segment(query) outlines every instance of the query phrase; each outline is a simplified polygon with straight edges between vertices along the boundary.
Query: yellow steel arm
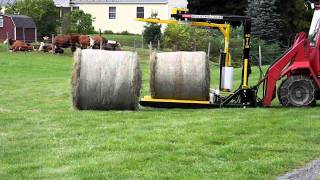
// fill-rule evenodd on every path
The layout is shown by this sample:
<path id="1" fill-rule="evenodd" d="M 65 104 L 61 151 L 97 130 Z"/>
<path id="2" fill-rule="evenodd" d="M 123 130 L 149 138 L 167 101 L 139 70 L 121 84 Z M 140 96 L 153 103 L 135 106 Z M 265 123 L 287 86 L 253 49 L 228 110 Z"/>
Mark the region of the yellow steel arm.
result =
<path id="1" fill-rule="evenodd" d="M 179 22 L 175 20 L 163 20 L 150 18 L 146 19 L 142 18 L 137 18 L 134 20 L 138 21 L 152 23 L 167 24 L 179 24 Z"/>
<path id="2" fill-rule="evenodd" d="M 151 23 L 168 24 L 172 24 L 183 25 L 187 24 L 191 26 L 198 27 L 204 27 L 217 28 L 223 33 L 225 40 L 225 44 L 224 53 L 226 53 L 226 62 L 225 66 L 231 66 L 230 47 L 229 49 L 230 41 L 231 25 L 226 23 L 225 24 L 221 24 L 205 22 L 188 22 L 173 20 L 165 20 L 150 18 L 145 19 L 143 18 L 137 18 L 134 20 L 139 21 Z"/>

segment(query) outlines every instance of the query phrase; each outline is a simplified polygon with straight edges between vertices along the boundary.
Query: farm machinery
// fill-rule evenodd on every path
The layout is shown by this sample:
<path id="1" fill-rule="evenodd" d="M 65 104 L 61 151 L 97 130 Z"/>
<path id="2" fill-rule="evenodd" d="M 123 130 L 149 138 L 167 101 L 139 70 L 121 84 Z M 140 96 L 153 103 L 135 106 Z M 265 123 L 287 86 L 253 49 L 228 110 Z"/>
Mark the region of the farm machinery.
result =
<path id="1" fill-rule="evenodd" d="M 293 107 L 303 107 L 315 105 L 320 98 L 320 38 L 319 34 L 320 22 L 320 5 L 305 0 L 306 5 L 314 10 L 314 14 L 310 30 L 309 35 L 303 32 L 297 34 L 291 47 L 278 59 L 271 64 L 264 76 L 259 81 L 256 85 L 250 86 L 249 79 L 251 72 L 252 57 L 250 53 L 251 47 L 251 18 L 243 16 L 209 15 L 202 15 L 190 14 L 188 9 L 172 9 L 172 16 L 173 20 L 149 19 L 137 19 L 135 20 L 151 23 L 173 24 L 184 25 L 207 28 L 216 28 L 220 30 L 224 36 L 225 42 L 225 46 L 223 51 L 220 56 L 220 81 L 219 90 L 210 90 L 210 99 L 207 101 L 196 101 L 168 99 L 158 99 L 147 96 L 141 99 L 140 103 L 142 106 L 161 107 L 177 107 L 194 108 L 202 107 L 206 108 L 238 106 L 239 107 L 256 107 L 258 106 L 269 107 L 277 95 L 282 106 Z M 243 41 L 242 72 L 241 83 L 236 90 L 232 93 L 233 75 L 234 69 L 231 62 L 230 47 L 231 22 L 241 22 L 244 28 Z M 258 94 L 259 86 L 263 86 L 263 96 L 260 100 Z M 277 89 L 278 82 L 280 84 Z"/>
<path id="2" fill-rule="evenodd" d="M 150 57 L 150 88 L 151 96 L 146 96 L 140 99 L 141 77 L 137 52 L 116 51 L 112 52 L 88 49 L 84 50 L 78 50 L 75 54 L 74 70 L 72 74 L 72 94 L 74 108 L 81 110 L 137 110 L 139 106 L 169 108 L 207 108 L 230 107 L 266 107 L 271 106 L 272 101 L 278 96 L 280 104 L 287 107 L 302 107 L 313 106 L 320 97 L 320 10 L 320 6 L 305 0 L 306 5 L 314 10 L 314 15 L 308 35 L 303 32 L 297 34 L 291 47 L 278 59 L 271 63 L 264 76 L 259 62 L 261 77 L 257 84 L 251 85 L 249 79 L 252 72 L 252 57 L 250 53 L 252 47 L 251 18 L 246 16 L 224 15 L 204 15 L 190 14 L 188 9 L 172 9 L 172 20 L 150 19 L 135 19 L 143 22 L 182 25 L 186 25 L 208 29 L 218 29 L 224 35 L 224 50 L 220 53 L 219 72 L 219 89 L 210 89 L 210 76 L 209 59 L 204 52 L 188 52 L 183 51 L 173 52 L 151 52 Z M 230 45 L 231 29 L 234 22 L 242 24 L 243 30 L 242 67 L 241 82 L 237 89 L 233 90 L 234 69 L 231 56 Z M 262 85 L 262 93 L 258 93 Z M 262 98 L 258 96 L 262 94 Z"/>

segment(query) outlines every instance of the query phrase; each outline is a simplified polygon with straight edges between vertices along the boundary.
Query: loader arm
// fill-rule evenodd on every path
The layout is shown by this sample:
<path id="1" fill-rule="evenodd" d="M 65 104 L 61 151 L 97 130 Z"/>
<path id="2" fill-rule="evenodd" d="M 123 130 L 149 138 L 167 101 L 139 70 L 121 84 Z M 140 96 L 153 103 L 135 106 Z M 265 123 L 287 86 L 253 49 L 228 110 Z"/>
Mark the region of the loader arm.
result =
<path id="1" fill-rule="evenodd" d="M 298 34 L 292 47 L 280 58 L 271 65 L 266 74 L 265 81 L 266 88 L 265 89 L 264 95 L 263 102 L 262 101 L 263 106 L 270 106 L 272 101 L 275 97 L 276 89 L 276 85 L 277 81 L 281 79 L 284 74 L 283 73 L 288 65 L 290 65 L 293 60 L 298 59 L 309 59 L 310 43 L 305 33 L 303 32 Z"/>

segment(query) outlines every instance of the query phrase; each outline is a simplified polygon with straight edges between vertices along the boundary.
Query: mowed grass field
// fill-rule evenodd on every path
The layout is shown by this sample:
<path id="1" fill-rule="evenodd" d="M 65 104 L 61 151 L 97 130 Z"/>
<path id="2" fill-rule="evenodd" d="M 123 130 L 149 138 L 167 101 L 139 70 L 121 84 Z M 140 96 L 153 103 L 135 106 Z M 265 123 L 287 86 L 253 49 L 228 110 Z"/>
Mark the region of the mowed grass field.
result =
<path id="1" fill-rule="evenodd" d="M 291 108 L 281 108 L 276 101 L 272 108 L 262 108 L 244 109 L 240 108 L 224 109 L 161 109 L 143 108 L 136 112 L 111 111 L 107 112 L 85 111 L 81 112 L 73 110 L 71 103 L 70 90 L 70 78 L 73 62 L 71 56 L 65 56 L 39 53 L 8 53 L 2 48 L 0 55 L 0 179 L 155 179 L 272 179 L 286 172 L 303 165 L 313 159 L 320 157 L 320 107 L 299 109 Z M 143 72 L 143 86 L 142 95 L 148 95 L 148 51 L 138 50 Z M 213 71 L 213 83 L 217 83 L 217 71 Z M 258 74 L 256 70 L 251 82 L 257 82 Z M 237 84 L 239 82 L 240 70 L 236 71 Z"/>

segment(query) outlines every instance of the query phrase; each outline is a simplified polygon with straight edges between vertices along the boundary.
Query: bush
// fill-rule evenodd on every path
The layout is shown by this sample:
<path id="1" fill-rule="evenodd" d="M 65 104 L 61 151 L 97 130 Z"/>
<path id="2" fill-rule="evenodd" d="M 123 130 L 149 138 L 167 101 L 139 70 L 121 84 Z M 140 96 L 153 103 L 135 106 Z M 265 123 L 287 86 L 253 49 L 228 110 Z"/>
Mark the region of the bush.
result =
<path id="1" fill-rule="evenodd" d="M 106 30 L 102 33 L 105 34 L 113 34 L 115 33 L 111 30 Z"/>
<path id="2" fill-rule="evenodd" d="M 210 40 L 211 45 L 210 54 L 211 60 L 217 63 L 219 62 L 220 52 L 224 50 L 224 37 L 222 33 L 218 30 L 210 30 L 186 26 L 176 25 L 169 25 L 165 31 L 162 39 L 164 48 L 168 48 L 175 51 L 180 50 L 184 50 L 188 51 L 192 50 L 203 51 L 208 52 L 208 44 Z M 262 47 L 262 53 L 263 59 L 262 63 L 265 65 L 270 64 L 278 58 L 281 54 L 281 50 L 278 44 L 274 43 L 269 43 L 263 40 L 255 38 L 252 41 L 252 49 L 251 54 L 253 58 L 253 62 L 256 64 L 258 63 L 257 59 L 259 56 L 258 48 L 260 44 Z M 242 64 L 243 48 L 243 27 L 233 28 L 231 35 L 230 44 L 230 49 L 232 65 L 239 68 Z"/>
<path id="3" fill-rule="evenodd" d="M 126 30 L 127 31 L 124 31 L 120 33 L 117 34 L 121 35 L 132 35 L 134 34 L 130 33 Z"/>
<path id="4" fill-rule="evenodd" d="M 186 26 L 184 26 L 171 24 L 169 25 L 168 25 L 165 31 L 162 40 L 164 49 L 165 48 L 169 48 L 175 51 L 178 50 L 201 50 L 205 51 L 206 48 L 208 44 L 208 38 L 212 34 L 208 31 L 204 29 L 197 28 Z"/>
<path id="5" fill-rule="evenodd" d="M 143 36 L 146 43 L 147 41 L 148 45 L 151 41 L 153 45 L 156 45 L 161 38 L 162 33 L 161 32 L 161 26 L 160 24 L 152 23 L 147 23 L 144 27 Z M 157 14 L 155 13 L 154 12 L 151 16 L 151 18 L 157 18 Z"/>

